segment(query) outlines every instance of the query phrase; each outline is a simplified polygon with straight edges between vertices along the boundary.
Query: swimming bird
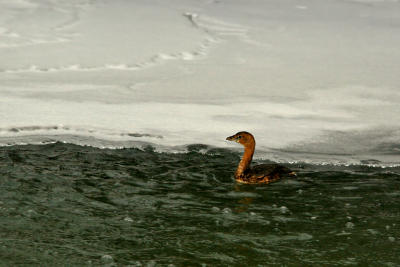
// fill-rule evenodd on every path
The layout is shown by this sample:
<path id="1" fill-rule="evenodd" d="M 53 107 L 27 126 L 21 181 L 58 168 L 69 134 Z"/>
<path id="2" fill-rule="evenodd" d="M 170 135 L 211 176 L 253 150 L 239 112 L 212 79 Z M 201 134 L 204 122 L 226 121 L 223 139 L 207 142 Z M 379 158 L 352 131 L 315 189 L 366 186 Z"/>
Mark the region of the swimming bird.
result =
<path id="1" fill-rule="evenodd" d="M 255 149 L 256 142 L 254 137 L 250 132 L 242 131 L 226 138 L 225 140 L 234 141 L 243 145 L 244 147 L 244 153 L 242 158 L 235 173 L 235 178 L 237 182 L 249 184 L 267 184 L 274 181 L 278 180 L 284 176 L 290 175 L 295 176 L 295 173 L 288 168 L 284 166 L 277 164 L 265 164 L 257 165 L 251 168 L 251 163 Z"/>

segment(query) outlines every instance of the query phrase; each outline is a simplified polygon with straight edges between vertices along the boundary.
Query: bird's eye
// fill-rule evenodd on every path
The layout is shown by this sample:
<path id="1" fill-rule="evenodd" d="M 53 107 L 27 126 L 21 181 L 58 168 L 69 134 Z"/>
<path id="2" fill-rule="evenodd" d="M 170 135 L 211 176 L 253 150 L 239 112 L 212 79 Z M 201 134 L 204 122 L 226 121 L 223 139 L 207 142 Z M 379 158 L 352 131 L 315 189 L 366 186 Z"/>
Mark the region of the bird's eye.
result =
<path id="1" fill-rule="evenodd" d="M 241 139 L 242 137 L 243 136 L 238 136 L 238 139 Z"/>

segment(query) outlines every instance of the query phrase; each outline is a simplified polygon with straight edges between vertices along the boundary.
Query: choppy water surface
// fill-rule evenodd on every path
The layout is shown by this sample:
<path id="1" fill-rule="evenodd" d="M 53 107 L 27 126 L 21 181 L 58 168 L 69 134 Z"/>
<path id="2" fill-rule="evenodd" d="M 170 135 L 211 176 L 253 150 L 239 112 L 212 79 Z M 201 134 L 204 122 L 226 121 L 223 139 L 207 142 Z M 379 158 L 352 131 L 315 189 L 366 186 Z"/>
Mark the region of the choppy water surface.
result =
<path id="1" fill-rule="evenodd" d="M 400 6 L 398 0 L 254 1 L 231 0 L 113 1 L 73 0 L 0 0 L 0 266 L 53 266 L 130 266 L 253 266 L 284 265 L 305 266 L 354 265 L 399 266 L 400 128 L 400 75 Z M 265 158 L 279 162 L 305 162 L 309 164 L 290 164 L 299 177 L 264 186 L 235 185 L 233 174 L 240 155 L 233 151 L 198 145 L 186 146 L 200 141 L 214 147 L 239 148 L 224 142 L 225 137 L 243 130 L 253 133 L 257 141 L 257 159 Z M 130 148 L 148 145 L 155 147 L 141 150 Z"/>
<path id="2" fill-rule="evenodd" d="M 240 155 L 227 150 L 207 148 L 201 145 L 188 146 L 188 153 L 158 153 L 149 148 L 144 150 L 132 149 L 110 150 L 59 143 L 44 145 L 0 147 L 0 253 L 3 265 L 42 265 L 175 266 L 238 266 L 301 265 L 305 266 L 354 265 L 398 266 L 400 262 L 400 225 L 399 221 L 400 179 L 400 168 L 375 168 L 364 166 L 303 166 L 299 164 L 289 166 L 298 172 L 298 177 L 263 186 L 236 185 L 232 175 Z"/>

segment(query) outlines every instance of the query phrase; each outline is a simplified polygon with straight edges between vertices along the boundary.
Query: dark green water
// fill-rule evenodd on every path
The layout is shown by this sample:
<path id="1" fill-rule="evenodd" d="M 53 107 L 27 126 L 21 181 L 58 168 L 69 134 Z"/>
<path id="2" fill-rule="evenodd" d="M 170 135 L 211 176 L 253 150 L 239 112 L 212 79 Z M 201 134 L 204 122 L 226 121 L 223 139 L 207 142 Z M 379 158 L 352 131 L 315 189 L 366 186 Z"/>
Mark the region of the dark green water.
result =
<path id="1" fill-rule="evenodd" d="M 221 149 L 210 149 L 205 153 L 197 152 L 205 146 L 190 146 L 188 153 L 176 154 L 134 149 L 110 150 L 59 143 L 44 145 L 0 147 L 0 256 L 1 266 L 250 266 L 400 266 L 400 168 L 344 167 L 332 166 L 288 165 L 298 173 L 298 177 L 262 186 L 236 185 L 232 175 L 239 158 L 239 154 Z"/>

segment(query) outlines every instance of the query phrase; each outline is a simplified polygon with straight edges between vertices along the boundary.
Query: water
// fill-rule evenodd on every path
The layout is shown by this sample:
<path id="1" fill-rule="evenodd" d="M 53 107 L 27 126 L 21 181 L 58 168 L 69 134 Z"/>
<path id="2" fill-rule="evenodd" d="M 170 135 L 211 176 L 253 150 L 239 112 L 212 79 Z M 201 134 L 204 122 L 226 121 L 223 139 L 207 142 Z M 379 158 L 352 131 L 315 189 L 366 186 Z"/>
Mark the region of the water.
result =
<path id="1" fill-rule="evenodd" d="M 158 0 L 138 1 L 121 0 L 109 1 L 74 0 L 68 2 L 57 0 L 2 0 L 0 7 L 0 145 L 3 137 L 44 134 L 77 134 L 120 142 L 121 134 L 132 133 L 147 134 L 165 137 L 146 140 L 159 145 L 173 146 L 201 143 L 228 148 L 223 139 L 243 129 L 256 135 L 258 150 L 284 149 L 296 152 L 367 154 L 384 144 L 400 144 L 399 66 L 400 58 L 400 6 L 397 0 L 333 0 L 300 2 L 296 0 L 274 1 L 175 0 L 167 3 Z M 35 141 L 26 137 L 24 143 Z M 25 129 L 16 132 L 9 129 Z M 299 156 L 292 160 L 304 160 Z M 388 159 L 388 164 L 397 160 Z"/>
<path id="2" fill-rule="evenodd" d="M 173 0 L 169 1 L 89 0 L 0 0 L 0 265 L 92 266 L 239 266 L 292 265 L 297 266 L 356 265 L 399 266 L 399 218 L 400 92 L 400 5 L 398 0 L 334 0 L 314 1 L 292 0 Z M 298 173 L 298 177 L 263 186 L 236 185 L 233 174 L 242 149 L 224 139 L 239 131 L 248 131 L 255 135 L 257 146 L 255 160 L 259 163 L 272 161 L 287 165 Z"/>
<path id="3" fill-rule="evenodd" d="M 233 179 L 233 173 L 240 155 L 230 150 L 197 145 L 187 146 L 187 153 L 159 153 L 149 146 L 143 149 L 103 149 L 57 142 L 52 144 L 10 146 L 0 148 L 0 204 L 1 220 L 0 253 L 3 265 L 98 266 L 258 266 L 289 265 L 326 266 L 361 265 L 396 266 L 400 264 L 399 255 L 400 230 L 398 204 L 400 197 L 400 171 L 398 167 L 379 168 L 362 165 L 345 166 L 294 164 L 286 165 L 298 172 L 298 176 L 267 185 L 237 185 Z"/>

